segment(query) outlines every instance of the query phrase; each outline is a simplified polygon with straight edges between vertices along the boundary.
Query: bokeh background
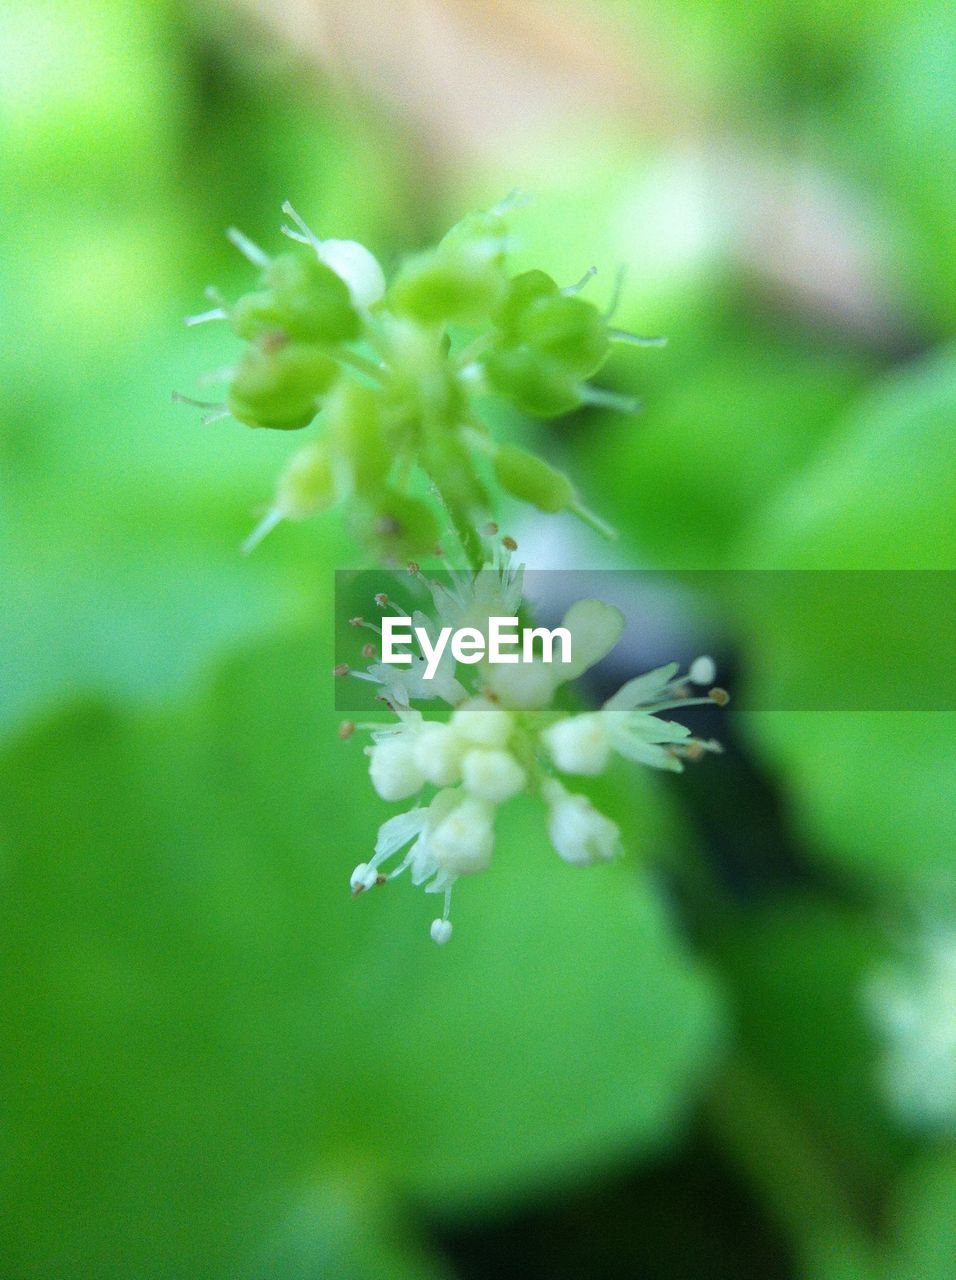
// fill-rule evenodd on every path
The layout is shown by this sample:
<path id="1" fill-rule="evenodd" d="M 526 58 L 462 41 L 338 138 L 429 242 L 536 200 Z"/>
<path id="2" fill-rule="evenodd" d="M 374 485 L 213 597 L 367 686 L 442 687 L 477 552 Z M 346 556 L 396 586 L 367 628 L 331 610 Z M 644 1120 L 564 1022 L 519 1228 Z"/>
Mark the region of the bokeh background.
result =
<path id="1" fill-rule="evenodd" d="M 715 0 L 240 0 L 230 3 L 8 0 L 0 20 L 3 185 L 0 635 L 3 1047 L 0 1273 L 9 1280 L 442 1280 L 604 1278 L 939 1280 L 956 1276 L 956 902 L 952 890 L 956 717 L 944 711 L 761 711 L 722 719 L 728 755 L 678 779 L 615 773 L 601 800 L 626 829 L 627 858 L 585 876 L 548 854 L 531 804 L 501 834 L 494 870 L 457 894 L 455 944 L 441 951 L 428 941 L 429 903 L 403 886 L 353 904 L 345 880 L 388 808 L 371 795 L 357 744 L 337 741 L 330 686 L 333 568 L 363 563 L 334 516 L 279 530 L 248 559 L 237 550 L 297 439 L 198 421 L 169 395 L 230 358 L 228 334 L 182 328 L 210 281 L 239 292 L 250 277 L 222 234 L 233 222 L 270 248 L 287 197 L 322 234 L 365 240 L 388 265 L 517 185 L 535 198 L 514 217 L 517 266 L 540 265 L 567 281 L 596 263 L 595 297 L 628 265 L 619 324 L 669 335 L 667 349 L 616 355 L 604 381 L 642 396 L 638 419 L 591 411 L 529 433 L 622 533 L 608 550 L 556 517 L 515 529 L 542 567 L 691 569 L 956 570 L 956 23 L 945 0 L 720 4 Z M 673 624 L 674 656 L 690 657 L 708 616 L 720 616 L 719 657 L 769 707 L 790 678 L 849 659 L 831 612 L 724 609 L 717 591 Z M 875 611 L 853 642 L 877 679 L 907 661 L 905 639 Z"/>

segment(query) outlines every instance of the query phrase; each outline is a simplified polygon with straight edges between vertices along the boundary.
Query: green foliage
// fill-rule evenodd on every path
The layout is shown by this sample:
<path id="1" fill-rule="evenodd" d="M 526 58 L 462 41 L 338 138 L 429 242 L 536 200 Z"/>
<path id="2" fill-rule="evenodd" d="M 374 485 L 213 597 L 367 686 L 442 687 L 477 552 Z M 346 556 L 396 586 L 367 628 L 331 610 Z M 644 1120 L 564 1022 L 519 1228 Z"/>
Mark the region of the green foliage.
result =
<path id="1" fill-rule="evenodd" d="M 10 1258 L 48 1270 L 90 1275 L 124 1266 L 134 1273 L 230 1275 L 318 1166 L 366 1169 L 441 1206 L 466 1205 L 568 1176 L 579 1163 L 606 1160 L 613 1151 L 658 1144 L 675 1128 L 714 1048 L 717 1021 L 713 989 L 676 943 L 652 888 L 620 867 L 583 876 L 544 850 L 536 821 L 519 820 L 500 841 L 500 875 L 469 893 L 473 929 L 448 953 L 437 951 L 410 919 L 429 908 L 400 883 L 357 915 L 340 853 L 367 845 L 371 803 L 328 807 L 329 788 L 361 792 L 364 764 L 354 745 L 341 743 L 315 674 L 321 646 L 310 633 L 294 641 L 277 640 L 226 667 L 209 697 L 159 715 L 125 716 L 100 705 L 67 712 L 13 747 L 5 760 L 1 818 L 7 835 L 2 933 L 9 1030 L 21 1048 L 8 1071 L 7 1155 L 19 1173 L 2 1194 Z M 647 793 L 641 841 L 653 842 L 658 825 L 653 794 Z M 42 1213 L 49 1186 L 57 1186 L 58 1213 Z M 640 966 L 642 983 L 613 979 Z"/>
<path id="2" fill-rule="evenodd" d="M 747 543 L 745 559 L 784 569 L 952 569 L 956 564 L 956 438 L 951 430 L 956 406 L 956 363 L 945 352 L 888 381 L 853 414 L 828 450 L 763 512 Z M 952 867 L 952 798 L 956 784 L 953 710 L 931 711 L 818 711 L 803 713 L 764 712 L 750 716 L 748 729 L 772 757 L 797 805 L 796 813 L 821 852 L 862 872 L 904 879 Z M 949 576 L 943 574 L 938 588 L 919 602 L 908 592 L 909 608 L 901 626 L 888 597 L 884 609 L 861 610 L 856 633 L 849 640 L 835 631 L 843 625 L 840 613 L 814 607 L 809 597 L 801 617 L 773 608 L 774 597 L 765 594 L 747 619 L 747 641 L 754 691 L 763 707 L 786 706 L 786 690 L 812 682 L 814 668 L 849 649 L 867 664 L 872 681 L 893 685 L 895 671 L 909 663 L 915 629 L 928 645 L 939 635 L 939 662 L 944 663 L 951 623 Z"/>

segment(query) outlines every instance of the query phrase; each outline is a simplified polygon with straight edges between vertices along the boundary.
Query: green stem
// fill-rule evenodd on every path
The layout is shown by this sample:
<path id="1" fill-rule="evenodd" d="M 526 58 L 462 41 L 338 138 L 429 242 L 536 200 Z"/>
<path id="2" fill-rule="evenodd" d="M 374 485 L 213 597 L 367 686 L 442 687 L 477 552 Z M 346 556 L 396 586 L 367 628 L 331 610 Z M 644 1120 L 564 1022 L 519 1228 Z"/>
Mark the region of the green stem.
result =
<path id="1" fill-rule="evenodd" d="M 335 358 L 341 365 L 356 370 L 374 382 L 376 386 L 383 386 L 382 368 L 372 360 L 348 348 L 341 348 L 335 354 Z"/>

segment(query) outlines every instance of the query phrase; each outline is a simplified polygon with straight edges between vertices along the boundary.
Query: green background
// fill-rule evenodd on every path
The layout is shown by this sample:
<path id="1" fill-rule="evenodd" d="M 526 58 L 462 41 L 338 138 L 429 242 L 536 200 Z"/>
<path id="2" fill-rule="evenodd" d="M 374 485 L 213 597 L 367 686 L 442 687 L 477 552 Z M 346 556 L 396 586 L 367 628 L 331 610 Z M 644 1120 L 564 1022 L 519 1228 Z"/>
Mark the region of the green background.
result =
<path id="1" fill-rule="evenodd" d="M 457 893 L 455 944 L 439 951 L 428 940 L 429 901 L 403 888 L 353 904 L 346 879 L 389 811 L 369 788 L 358 741 L 340 743 L 330 684 L 334 568 L 368 568 L 334 514 L 277 531 L 248 559 L 237 550 L 299 437 L 199 422 L 169 396 L 232 358 L 227 333 L 181 326 L 211 280 L 234 292 L 250 280 L 222 233 L 233 222 L 271 249 L 287 197 L 322 234 L 363 240 L 389 265 L 517 184 L 535 198 L 514 217 L 515 261 L 572 281 L 594 262 L 599 297 L 622 261 L 630 270 L 618 323 L 670 338 L 666 350 L 616 354 L 601 381 L 643 399 L 639 418 L 587 411 L 545 429 L 503 418 L 498 427 L 540 445 L 622 535 L 608 550 L 559 517 L 539 517 L 582 564 L 668 569 L 956 569 L 956 28 L 945 3 L 723 5 L 702 0 L 496 6 L 492 2 L 341 6 L 13 3 L 0 16 L 3 336 L 0 426 L 0 946 L 3 1010 L 0 1273 L 12 1280 L 574 1277 L 809 1277 L 818 1280 L 940 1280 L 956 1276 L 956 1047 L 940 1060 L 954 1100 L 949 1126 L 907 1126 L 881 1088 L 881 1045 L 866 1011 L 867 982 L 907 947 L 927 910 L 952 937 L 956 716 L 947 712 L 733 712 L 711 725 L 731 750 L 678 780 L 618 769 L 602 785 L 602 802 L 625 829 L 626 858 L 583 874 L 549 853 L 535 806 L 516 802 L 500 830 L 493 870 Z M 849 639 L 825 610 L 799 617 L 699 598 L 697 613 L 722 617 L 720 656 L 763 707 L 853 651 L 890 681 L 907 659 L 906 637 L 874 616 Z M 570 116 L 547 119 L 564 83 L 583 94 Z"/>

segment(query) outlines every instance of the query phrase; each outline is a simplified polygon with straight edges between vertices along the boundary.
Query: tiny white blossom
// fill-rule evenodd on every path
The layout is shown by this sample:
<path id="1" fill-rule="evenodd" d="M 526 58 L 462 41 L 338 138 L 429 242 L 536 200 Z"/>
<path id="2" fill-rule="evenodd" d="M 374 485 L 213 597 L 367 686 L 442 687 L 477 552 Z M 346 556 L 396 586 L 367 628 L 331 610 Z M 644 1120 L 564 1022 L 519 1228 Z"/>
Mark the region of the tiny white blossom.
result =
<path id="1" fill-rule="evenodd" d="M 462 761 L 467 745 L 448 723 L 436 722 L 425 722 L 414 738 L 413 753 L 414 763 L 429 783 L 439 787 L 452 785 L 461 780 Z"/>
<path id="2" fill-rule="evenodd" d="M 507 711 L 497 707 L 487 700 L 479 698 L 471 700 L 454 711 L 451 720 L 452 729 L 467 743 L 487 747 L 502 747 L 506 745 L 514 727 L 514 717 Z"/>
<path id="3" fill-rule="evenodd" d="M 611 752 L 611 733 L 607 716 L 602 712 L 583 714 L 562 719 L 544 731 L 541 737 L 557 768 L 564 772 L 585 775 L 599 775 L 607 768 Z"/>
<path id="4" fill-rule="evenodd" d="M 569 607 L 562 622 L 572 638 L 570 660 L 493 663 L 458 664 L 448 647 L 433 679 L 426 680 L 421 634 L 406 642 L 411 662 L 404 665 L 377 663 L 353 674 L 380 685 L 398 724 L 363 726 L 373 732 L 369 775 L 378 794 L 389 801 L 412 797 L 428 786 L 440 788 L 431 800 L 382 823 L 372 858 L 356 867 L 350 882 L 356 895 L 410 870 L 411 882 L 446 896 L 444 913 L 431 924 L 431 938 L 440 945 L 451 939 L 450 896 L 456 879 L 486 870 L 493 857 L 497 809 L 524 791 L 540 795 L 545 802 L 547 831 L 557 855 L 574 866 L 606 862 L 617 854 L 621 837 L 617 825 L 582 795 L 569 792 L 550 772 L 595 776 L 607 769 L 612 753 L 661 769 L 682 770 L 682 760 L 720 749 L 717 743 L 695 739 L 684 725 L 660 717 L 667 709 L 709 702 L 725 705 L 728 695 L 713 687 L 704 697 L 690 697 L 689 684 L 709 685 L 715 674 L 713 660 L 699 657 L 683 678 L 674 663 L 631 679 L 598 710 L 556 717 L 550 710 L 557 689 L 603 659 L 620 637 L 624 619 L 618 610 L 597 600 L 582 600 Z M 502 540 L 507 552 L 478 574 L 450 573 L 447 583 L 428 582 L 414 564 L 409 571 L 431 594 L 435 615 L 401 612 L 434 643 L 443 628 L 471 627 L 487 632 L 490 617 L 514 617 L 520 612 L 523 569 L 510 568 L 511 539 Z M 449 721 L 426 720 L 412 702 L 438 697 L 452 707 Z M 380 609 L 396 608 L 385 592 L 374 597 Z M 391 872 L 385 865 L 404 848 L 404 857 Z M 380 629 L 359 617 L 354 625 Z"/>
<path id="5" fill-rule="evenodd" d="M 317 250 L 319 258 L 346 283 L 354 303 L 361 308 L 369 308 L 385 296 L 386 282 L 382 267 L 374 256 L 366 247 L 355 241 L 334 239 L 323 240 Z"/>
<path id="6" fill-rule="evenodd" d="M 616 824 L 596 809 L 586 797 L 569 793 L 558 781 L 550 780 L 542 791 L 549 806 L 548 831 L 553 847 L 563 860 L 573 865 L 586 866 L 612 859 L 619 850 L 620 831 Z"/>
<path id="7" fill-rule="evenodd" d="M 436 826 L 430 838 L 430 851 L 441 873 L 452 879 L 484 870 L 490 865 L 494 842 L 491 806 L 486 802 L 473 798 L 465 798 Z"/>
<path id="8" fill-rule="evenodd" d="M 385 295 L 386 281 L 381 266 L 369 250 L 356 241 L 332 239 L 321 241 L 287 200 L 282 206 L 283 212 L 293 220 L 297 230 L 285 226 L 281 229 L 291 239 L 310 246 L 321 261 L 340 277 L 348 288 L 354 305 L 364 308 L 371 307 Z"/>
<path id="9" fill-rule="evenodd" d="M 405 799 L 418 793 L 425 784 L 426 778 L 417 765 L 411 734 L 397 733 L 389 737 L 381 739 L 367 749 L 369 756 L 369 775 L 376 792 L 384 801 L 395 801 Z"/>
<path id="10" fill-rule="evenodd" d="M 512 754 L 501 749 L 475 748 L 467 753 L 462 760 L 461 770 L 464 787 L 472 795 L 495 804 L 501 804 L 524 790 L 527 782 L 526 772 Z"/>

